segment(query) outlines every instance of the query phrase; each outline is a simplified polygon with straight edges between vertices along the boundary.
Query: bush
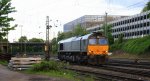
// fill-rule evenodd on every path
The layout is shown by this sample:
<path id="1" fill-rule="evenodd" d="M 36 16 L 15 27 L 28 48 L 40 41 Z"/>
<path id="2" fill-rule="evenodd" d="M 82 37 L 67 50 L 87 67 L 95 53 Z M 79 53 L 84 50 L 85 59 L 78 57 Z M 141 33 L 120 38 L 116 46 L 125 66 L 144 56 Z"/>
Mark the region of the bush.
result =
<path id="1" fill-rule="evenodd" d="M 138 54 L 142 54 L 148 52 L 150 48 L 150 42 L 149 42 L 150 40 L 150 36 L 146 36 L 146 37 L 134 39 L 131 39 L 125 42 L 121 43 L 120 44 L 116 43 L 110 46 L 110 49 L 113 51 L 118 50 L 122 50 L 128 53 Z"/>
<path id="2" fill-rule="evenodd" d="M 4 60 L 0 60 L 0 64 L 7 66 L 8 62 Z"/>
<path id="3" fill-rule="evenodd" d="M 67 64 L 63 62 L 49 61 L 42 61 L 42 62 L 38 64 L 34 64 L 32 68 L 31 69 L 31 70 L 36 71 L 51 71 L 52 70 L 57 71 L 62 70 L 65 66 L 66 68 Z"/>

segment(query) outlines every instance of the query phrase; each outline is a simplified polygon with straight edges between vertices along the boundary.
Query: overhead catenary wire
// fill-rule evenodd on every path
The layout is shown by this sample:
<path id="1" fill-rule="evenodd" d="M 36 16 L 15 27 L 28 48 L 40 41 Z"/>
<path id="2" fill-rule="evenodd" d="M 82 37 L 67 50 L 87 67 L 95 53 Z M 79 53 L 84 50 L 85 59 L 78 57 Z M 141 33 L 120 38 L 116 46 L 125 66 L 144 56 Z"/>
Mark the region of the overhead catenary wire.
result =
<path id="1" fill-rule="evenodd" d="M 136 3 L 132 4 L 131 4 L 125 7 L 119 9 L 115 9 L 111 8 L 111 11 L 109 8 L 107 12 L 111 13 L 114 12 L 119 12 L 127 10 L 131 10 L 136 9 L 142 6 L 146 6 L 146 5 L 149 0 L 142 0 Z M 114 3 L 114 1 L 112 0 L 108 2 L 107 5 L 113 5 Z"/>

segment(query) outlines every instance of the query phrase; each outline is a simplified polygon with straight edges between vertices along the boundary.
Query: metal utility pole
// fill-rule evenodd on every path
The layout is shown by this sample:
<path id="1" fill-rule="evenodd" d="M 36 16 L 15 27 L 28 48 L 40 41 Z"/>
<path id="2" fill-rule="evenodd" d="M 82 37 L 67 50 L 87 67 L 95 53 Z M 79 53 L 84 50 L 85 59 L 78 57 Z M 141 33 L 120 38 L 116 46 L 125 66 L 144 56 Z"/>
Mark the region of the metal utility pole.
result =
<path id="1" fill-rule="evenodd" d="M 109 13 L 105 12 L 105 29 L 104 33 L 105 31 L 105 35 L 107 38 L 107 14 Z"/>
<path id="2" fill-rule="evenodd" d="M 53 26 L 49 25 L 49 16 L 47 16 L 46 19 L 46 44 L 45 49 L 46 55 L 45 56 L 45 60 L 49 61 L 50 55 L 50 47 L 49 34 L 49 29 Z"/>

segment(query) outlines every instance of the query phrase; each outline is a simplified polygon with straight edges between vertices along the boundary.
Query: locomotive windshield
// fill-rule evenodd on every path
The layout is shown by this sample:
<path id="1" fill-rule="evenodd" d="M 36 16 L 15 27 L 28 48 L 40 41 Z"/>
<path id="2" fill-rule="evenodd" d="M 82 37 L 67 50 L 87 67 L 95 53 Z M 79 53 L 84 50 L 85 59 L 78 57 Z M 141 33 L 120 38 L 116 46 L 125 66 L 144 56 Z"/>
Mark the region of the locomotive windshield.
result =
<path id="1" fill-rule="evenodd" d="M 89 44 L 97 44 L 96 41 L 96 39 L 89 39 Z"/>
<path id="2" fill-rule="evenodd" d="M 99 45 L 100 43 L 102 45 L 107 44 L 107 40 L 103 38 L 104 39 L 99 39 L 98 43 L 99 41 Z"/>

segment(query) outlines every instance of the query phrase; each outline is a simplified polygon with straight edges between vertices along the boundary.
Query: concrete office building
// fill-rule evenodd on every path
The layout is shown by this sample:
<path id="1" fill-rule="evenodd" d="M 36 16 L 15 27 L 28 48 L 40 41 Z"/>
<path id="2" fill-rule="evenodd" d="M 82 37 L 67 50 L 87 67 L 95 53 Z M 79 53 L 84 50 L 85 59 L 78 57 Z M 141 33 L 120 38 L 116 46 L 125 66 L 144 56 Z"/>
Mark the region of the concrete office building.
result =
<path id="1" fill-rule="evenodd" d="M 150 35 L 150 11 L 146 11 L 148 12 L 145 12 L 131 16 L 122 18 L 116 19 L 110 22 L 108 22 L 108 24 L 112 24 L 112 34 L 116 41 L 118 39 L 119 35 L 123 34 L 123 38 L 126 39 L 136 38 L 141 37 L 148 35 Z M 104 25 L 102 24 L 103 25 L 99 25 L 92 27 L 90 27 L 92 28 L 87 30 L 89 31 L 96 31 L 100 29 L 102 29 L 100 28 Z"/>
<path id="2" fill-rule="evenodd" d="M 145 12 L 138 14 L 128 17 L 123 18 L 109 22 L 111 25 L 112 23 L 112 34 L 115 39 L 118 39 L 119 35 L 122 34 L 123 34 L 124 39 L 128 39 L 142 37 L 148 35 L 150 35 L 150 11 L 146 11 L 148 12 Z"/>
<path id="3" fill-rule="evenodd" d="M 85 15 L 72 21 L 65 24 L 64 27 L 64 32 L 72 31 L 77 25 L 82 25 L 80 26 L 87 29 L 98 25 L 106 23 L 105 22 L 105 17 L 107 16 L 103 15 Z M 126 17 L 124 16 L 108 16 L 107 19 L 108 22 L 114 20 L 115 18 Z"/>

